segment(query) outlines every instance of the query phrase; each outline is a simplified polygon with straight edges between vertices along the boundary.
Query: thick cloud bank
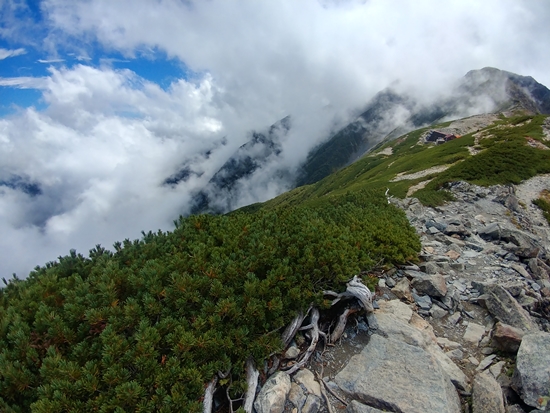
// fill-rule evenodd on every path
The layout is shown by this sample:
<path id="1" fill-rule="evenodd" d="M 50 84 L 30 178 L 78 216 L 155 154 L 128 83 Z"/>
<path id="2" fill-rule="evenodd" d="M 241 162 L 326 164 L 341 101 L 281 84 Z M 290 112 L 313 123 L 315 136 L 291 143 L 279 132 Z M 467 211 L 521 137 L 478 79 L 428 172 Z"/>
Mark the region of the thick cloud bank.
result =
<path id="1" fill-rule="evenodd" d="M 142 230 L 170 229 L 177 215 L 189 212 L 191 196 L 202 188 L 231 155 L 251 137 L 251 130 L 262 131 L 286 115 L 292 115 L 292 129 L 280 140 L 281 152 L 274 165 L 266 164 L 241 185 L 239 205 L 265 200 L 289 188 L 285 179 L 273 179 L 274 171 L 289 170 L 290 176 L 311 149 L 359 113 L 373 94 L 390 85 L 426 101 L 471 69 L 492 66 L 533 77 L 546 85 L 550 84 L 547 40 L 550 36 L 550 10 L 544 2 L 499 1 L 432 1 L 406 2 L 386 0 L 356 1 L 300 1 L 260 2 L 256 1 L 96 0 L 92 1 L 46 0 L 40 4 L 41 22 L 21 17 L 23 2 L 0 2 L 3 41 L 13 40 L 13 45 L 0 49 L 2 62 L 24 56 L 30 49 L 44 51 L 41 61 L 53 64 L 45 76 L 0 77 L 1 88 L 40 90 L 41 102 L 0 119 L 0 277 L 16 272 L 22 278 L 37 264 L 41 265 L 73 250 L 84 253 L 98 243 L 108 247 L 116 240 L 139 237 Z M 185 78 L 174 79 L 163 87 L 131 70 L 116 68 L 108 58 L 113 52 L 131 61 L 142 59 L 154 64 L 159 51 L 189 69 Z M 72 56 L 95 58 L 106 55 L 101 64 L 64 64 Z M 182 169 L 193 172 L 172 186 L 162 183 Z M 28 33 L 46 33 L 42 38 L 30 38 Z"/>

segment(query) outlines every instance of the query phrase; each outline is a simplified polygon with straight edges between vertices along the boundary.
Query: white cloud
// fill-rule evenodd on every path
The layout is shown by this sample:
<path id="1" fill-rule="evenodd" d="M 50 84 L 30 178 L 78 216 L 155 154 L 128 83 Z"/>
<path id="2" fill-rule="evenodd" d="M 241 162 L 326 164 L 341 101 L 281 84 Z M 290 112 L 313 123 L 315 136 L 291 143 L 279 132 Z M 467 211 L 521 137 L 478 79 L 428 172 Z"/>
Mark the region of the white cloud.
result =
<path id="1" fill-rule="evenodd" d="M 17 56 L 22 55 L 26 53 L 26 51 L 24 48 L 12 49 L 8 49 L 0 48 L 0 60 L 4 60 L 4 59 Z"/>
<path id="2" fill-rule="evenodd" d="M 38 63 L 47 64 L 56 63 L 60 63 L 65 61 L 65 59 L 62 59 L 59 58 L 55 59 L 38 59 L 37 61 Z"/>
<path id="3" fill-rule="evenodd" d="M 45 85 L 45 78 L 35 77 L 18 77 L 4 78 L 0 77 L 0 86 L 6 87 L 10 87 L 24 89 L 42 89 Z"/>
<path id="4" fill-rule="evenodd" d="M 180 80 L 171 85 L 166 91 L 126 70 L 99 69 L 80 65 L 70 69 L 50 69 L 50 77 L 41 81 L 48 110 L 41 112 L 31 109 L 0 121 L 0 181 L 11 183 L 14 177 L 40 187 L 41 195 L 29 194 L 5 185 L 0 187 L 0 229 L 3 235 L 0 244 L 0 275 L 15 272 L 25 274 L 35 265 L 65 254 L 72 248 L 85 252 L 99 242 L 109 247 L 116 240 L 139 237 L 141 230 L 171 229 L 173 220 L 188 209 L 190 191 L 205 183 L 206 175 L 201 178 L 195 175 L 185 185 L 174 188 L 162 186 L 162 182 L 188 160 L 195 169 L 212 173 L 229 154 L 220 152 L 234 149 L 222 147 L 212 154 L 213 165 L 192 164 L 203 159 L 203 153 L 215 147 L 225 132 L 223 121 L 215 116 L 214 99 L 218 92 L 208 76 L 195 84 Z"/>

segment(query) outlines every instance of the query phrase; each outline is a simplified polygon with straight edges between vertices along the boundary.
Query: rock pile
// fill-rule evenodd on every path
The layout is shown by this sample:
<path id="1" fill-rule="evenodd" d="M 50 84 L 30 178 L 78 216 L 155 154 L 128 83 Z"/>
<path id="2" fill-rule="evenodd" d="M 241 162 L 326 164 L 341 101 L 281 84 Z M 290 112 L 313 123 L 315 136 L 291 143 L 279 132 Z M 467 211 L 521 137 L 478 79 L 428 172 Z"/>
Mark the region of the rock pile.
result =
<path id="1" fill-rule="evenodd" d="M 537 193 L 521 188 L 499 186 L 484 188 L 461 182 L 448 187 L 457 200 L 439 208 L 426 208 L 413 198 L 392 201 L 403 209 L 421 237 L 422 244 L 421 263 L 395 268 L 380 275 L 377 291 L 378 307 L 367 322 L 358 319 L 356 327 L 348 327 L 350 340 L 358 333 L 371 336 L 340 368 L 321 377 L 312 373 L 330 367 L 330 350 L 293 376 L 280 372 L 268 379 L 257 397 L 255 405 L 257 413 L 308 412 L 345 412 L 454 413 L 517 413 L 533 411 L 550 411 L 550 281 L 549 228 L 531 203 L 517 194 Z M 539 182 L 550 187 L 550 179 Z"/>

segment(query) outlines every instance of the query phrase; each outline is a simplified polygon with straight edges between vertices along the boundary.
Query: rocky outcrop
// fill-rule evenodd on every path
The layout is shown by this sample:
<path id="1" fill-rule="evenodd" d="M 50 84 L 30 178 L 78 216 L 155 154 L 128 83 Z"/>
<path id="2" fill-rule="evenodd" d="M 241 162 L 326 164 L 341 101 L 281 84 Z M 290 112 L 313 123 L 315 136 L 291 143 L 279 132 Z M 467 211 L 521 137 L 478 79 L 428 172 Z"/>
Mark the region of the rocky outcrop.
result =
<path id="1" fill-rule="evenodd" d="M 375 408 L 397 412 L 408 413 L 460 413 L 460 403 L 456 390 L 436 359 L 422 348 L 410 345 L 392 338 L 385 338 L 375 334 L 368 344 L 360 354 L 353 357 L 350 363 L 336 376 L 335 381 L 342 390 L 350 397 Z"/>
<path id="2" fill-rule="evenodd" d="M 525 335 L 520 346 L 517 356 L 516 363 L 516 367 L 513 378 L 512 386 L 518 393 L 524 402 L 528 405 L 544 411 L 550 411 L 550 333 L 538 332 Z"/>
<path id="3" fill-rule="evenodd" d="M 415 199 L 391 200 L 404 209 L 421 238 L 422 248 L 418 265 L 410 264 L 381 273 L 376 292 L 376 310 L 363 319 L 360 313 L 354 327 L 347 328 L 342 340 L 351 340 L 350 348 L 359 347 L 349 338 L 362 336 L 359 352 L 349 359 L 337 362 L 338 369 L 325 374 L 324 381 L 309 370 L 322 374 L 330 348 L 318 353 L 309 369 L 300 370 L 289 379 L 290 387 L 285 413 L 329 412 L 326 402 L 333 403 L 336 411 L 365 413 L 392 412 L 424 412 L 521 413 L 530 410 L 524 406 L 545 410 L 550 402 L 550 334 L 538 331 L 550 331 L 549 229 L 547 223 L 537 219 L 529 204 L 510 187 L 499 186 L 486 188 L 457 182 L 449 188 L 458 200 L 437 208 L 425 208 Z M 296 347 L 287 354 L 296 357 L 300 348 Z M 322 394 L 325 387 L 339 396 Z M 473 410 L 468 410 L 469 395 Z M 507 375 L 514 370 L 513 381 Z"/>

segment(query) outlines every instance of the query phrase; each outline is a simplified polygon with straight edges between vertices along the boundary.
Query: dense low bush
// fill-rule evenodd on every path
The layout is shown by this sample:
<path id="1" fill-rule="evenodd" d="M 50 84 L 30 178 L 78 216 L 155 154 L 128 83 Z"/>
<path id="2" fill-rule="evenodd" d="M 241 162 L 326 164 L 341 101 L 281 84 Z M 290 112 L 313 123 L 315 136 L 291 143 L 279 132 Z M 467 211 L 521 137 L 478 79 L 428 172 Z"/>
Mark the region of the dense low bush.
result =
<path id="1" fill-rule="evenodd" d="M 114 253 L 97 246 L 87 258 L 75 253 L 38 268 L 24 281 L 12 280 L 0 294 L 0 411 L 7 412 L 195 412 L 200 411 L 204 386 L 217 371 L 231 371 L 224 383 L 235 398 L 244 391 L 244 363 L 251 354 L 259 364 L 271 353 L 280 349 L 280 333 L 296 313 L 314 303 L 324 305 L 320 293 L 323 289 L 344 290 L 344 284 L 353 274 L 379 263 L 395 263 L 414 258 L 420 247 L 418 239 L 403 213 L 387 203 L 382 193 L 362 193 L 343 196 L 315 208 L 297 207 L 250 214 L 239 212 L 226 216 L 195 216 L 179 219 L 173 232 L 148 233 L 140 240 L 116 243 Z"/>

